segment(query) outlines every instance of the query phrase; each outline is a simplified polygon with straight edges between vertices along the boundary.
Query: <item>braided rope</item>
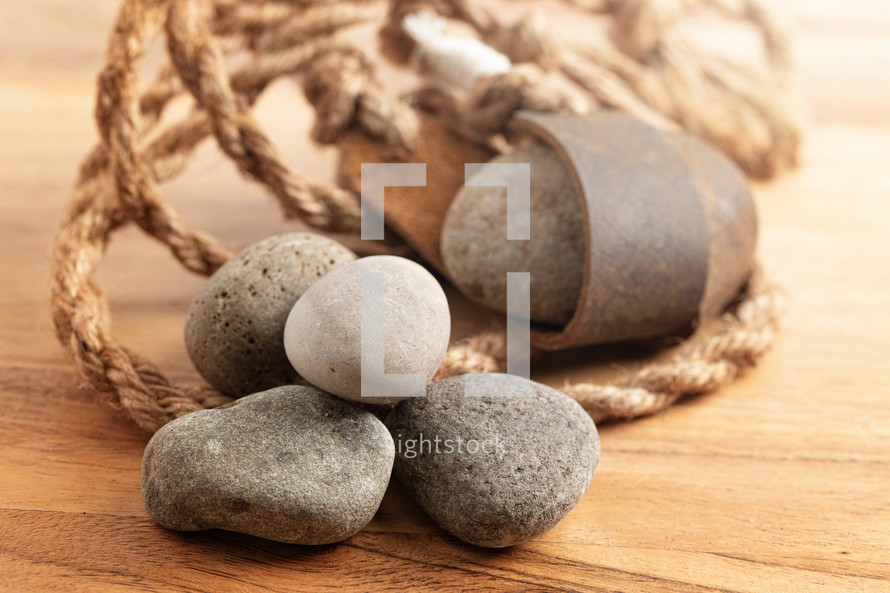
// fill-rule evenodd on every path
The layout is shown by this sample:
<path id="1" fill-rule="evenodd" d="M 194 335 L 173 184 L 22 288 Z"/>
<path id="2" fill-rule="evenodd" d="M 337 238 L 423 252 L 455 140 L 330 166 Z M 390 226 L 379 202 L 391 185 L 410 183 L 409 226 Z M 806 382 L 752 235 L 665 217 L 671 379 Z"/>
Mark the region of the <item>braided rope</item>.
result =
<path id="1" fill-rule="evenodd" d="M 732 313 L 727 313 L 714 328 L 681 346 L 671 362 L 647 365 L 610 386 L 587 383 L 566 384 L 562 389 L 580 403 L 596 421 L 615 419 L 631 419 L 659 412 L 684 396 L 710 392 L 731 383 L 741 372 L 753 365 L 773 345 L 779 326 L 779 313 L 783 307 L 781 292 L 763 278 L 759 269 L 753 273 Z M 450 349 L 434 380 L 474 372 L 502 372 L 506 366 L 506 337 L 502 331 L 473 337 Z"/>
<path id="2" fill-rule="evenodd" d="M 56 334 L 85 380 L 143 429 L 151 432 L 180 415 L 231 401 L 203 384 L 173 385 L 154 365 L 112 338 L 109 302 L 91 279 L 114 232 L 131 222 L 166 246 L 183 267 L 208 276 L 232 256 L 214 237 L 192 228 L 161 197 L 159 186 L 182 172 L 198 144 L 211 137 L 247 178 L 266 186 L 288 217 L 296 217 L 321 230 L 354 231 L 360 227 L 358 201 L 344 189 L 316 181 L 286 168 L 275 147 L 253 117 L 250 108 L 270 83 L 283 76 L 298 76 L 317 117 L 311 136 L 321 143 L 333 143 L 347 130 L 359 130 L 400 153 L 412 150 L 418 120 L 410 103 L 435 104 L 442 119 L 462 134 L 484 143 L 507 131 L 514 110 L 577 111 L 577 99 L 549 80 L 557 69 L 599 103 L 629 111 L 663 127 L 680 126 L 707 137 L 731 155 L 752 175 L 769 176 L 794 163 L 799 137 L 795 124 L 755 74 L 692 50 L 671 25 L 696 4 L 712 4 L 736 18 L 751 21 L 761 32 L 777 81 L 787 70 L 787 42 L 767 11 L 756 1 L 628 0 L 607 2 L 573 1 L 585 9 L 612 16 L 615 49 L 567 47 L 554 42 L 534 15 L 507 26 L 474 2 L 462 0 L 393 1 L 381 33 L 385 55 L 408 60 L 413 42 L 400 28 L 402 16 L 427 10 L 469 23 L 485 41 L 519 63 L 503 74 L 482 77 L 464 100 L 432 85 L 407 98 L 390 97 L 376 78 L 374 63 L 364 52 L 335 37 L 339 30 L 380 17 L 379 2 L 362 0 L 344 2 L 275 0 L 125 0 L 120 8 L 98 84 L 96 115 L 101 141 L 83 160 L 70 203 L 54 243 L 51 302 Z M 646 366 L 614 385 L 575 384 L 564 388 L 598 419 L 630 418 L 659 411 L 684 395 L 717 389 L 753 363 L 770 347 L 777 328 L 777 294 L 756 275 L 732 313 L 728 313 L 714 332 L 683 345 L 672 363 Z M 504 369 L 504 334 L 485 334 L 451 347 L 437 377 Z M 137 94 L 136 65 L 150 44 L 163 34 L 170 60 L 143 94 Z M 196 107 L 180 120 L 158 129 L 170 101 L 188 92 Z M 226 56 L 246 53 L 249 63 L 229 72 Z"/>
<path id="3" fill-rule="evenodd" d="M 665 130 L 680 127 L 704 138 L 733 158 L 751 177 L 768 178 L 796 165 L 800 141 L 799 123 L 783 92 L 790 73 L 789 40 L 761 0 L 568 0 L 591 13 L 612 16 L 610 36 L 614 46 L 563 44 L 553 38 L 539 12 L 531 12 L 514 23 L 504 23 L 474 0 L 443 0 L 433 3 L 438 11 L 469 24 L 484 42 L 531 70 L 541 71 L 524 86 L 513 79 L 491 76 L 483 93 L 496 93 L 497 88 L 503 89 L 502 95 L 521 96 L 530 92 L 546 96 L 549 103 L 571 104 L 557 86 L 539 84 L 545 73 L 559 71 L 603 106 L 621 109 Z M 753 72 L 693 45 L 676 30 L 675 25 L 685 15 L 700 7 L 713 7 L 729 17 L 749 24 L 761 35 L 769 70 Z M 407 62 L 417 44 L 402 30 L 401 22 L 406 16 L 430 7 L 424 0 L 399 0 L 392 3 L 388 23 L 381 32 L 386 55 Z M 505 131 L 512 112 L 505 108 L 502 113 L 488 113 L 486 130 Z M 454 128 L 477 140 L 476 122 L 460 122 Z M 468 118 L 480 119 L 472 108 L 466 111 Z"/>

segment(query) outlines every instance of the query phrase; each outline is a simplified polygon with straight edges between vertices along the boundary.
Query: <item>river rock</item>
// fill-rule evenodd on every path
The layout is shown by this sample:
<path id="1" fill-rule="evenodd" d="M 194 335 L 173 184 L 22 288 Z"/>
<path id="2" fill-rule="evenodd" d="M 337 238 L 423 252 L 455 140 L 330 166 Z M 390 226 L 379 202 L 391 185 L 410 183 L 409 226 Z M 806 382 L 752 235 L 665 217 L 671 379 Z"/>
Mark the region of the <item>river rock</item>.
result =
<path id="1" fill-rule="evenodd" d="M 450 278 L 469 299 L 502 313 L 506 312 L 506 281 L 508 272 L 530 271 L 530 314 L 533 321 L 562 325 L 570 320 L 576 308 L 581 289 L 585 254 L 585 229 L 581 203 L 569 170 L 553 149 L 541 143 L 534 143 L 517 148 L 514 152 L 492 158 L 491 163 L 530 163 L 530 240 L 508 240 L 506 232 L 506 190 L 502 187 L 461 187 L 450 206 L 444 222 L 441 239 L 441 254 Z"/>
<path id="2" fill-rule="evenodd" d="M 243 250 L 214 273 L 195 297 L 189 309 L 185 329 L 186 346 L 193 364 L 208 383 L 224 393 L 238 397 L 280 385 L 303 382 L 288 361 L 283 344 L 284 324 L 293 305 L 313 283 L 330 271 L 356 259 L 355 254 L 335 241 L 319 235 L 308 233 L 290 233 L 267 238 Z"/>
<path id="3" fill-rule="evenodd" d="M 294 305 L 285 326 L 285 346 L 287 355 L 297 372 L 315 386 L 350 400 L 373 404 L 389 403 L 420 393 L 441 364 L 448 346 L 450 333 L 450 316 L 448 304 L 442 288 L 433 276 L 417 263 L 396 256 L 374 256 L 364 258 L 333 271 L 313 285 Z M 362 279 L 365 272 L 370 277 L 380 274 L 384 283 L 382 342 L 375 345 L 373 352 L 383 355 L 381 376 L 362 397 Z M 406 380 L 407 374 L 414 375 L 414 381 Z"/>
<path id="4" fill-rule="evenodd" d="M 480 546 L 498 548 L 518 544 L 540 535 L 554 526 L 582 499 L 594 475 L 599 455 L 599 438 L 593 421 L 577 402 L 555 389 L 516 376 L 501 374 L 482 374 L 457 377 L 429 384 L 425 397 L 401 401 L 385 419 L 396 443 L 395 474 L 415 500 L 443 528 L 462 540 Z M 472 394 L 464 394 L 464 381 L 475 390 Z"/>
<path id="5" fill-rule="evenodd" d="M 162 427 L 147 444 L 142 465 L 142 493 L 145 506 L 152 518 L 167 529 L 192 531 L 216 528 L 245 533 L 285 543 L 324 544 L 344 540 L 362 529 L 375 514 L 389 481 L 394 454 L 393 441 L 383 424 L 374 416 L 341 399 L 309 386 L 283 386 L 237 400 L 227 407 L 191 413 Z"/>

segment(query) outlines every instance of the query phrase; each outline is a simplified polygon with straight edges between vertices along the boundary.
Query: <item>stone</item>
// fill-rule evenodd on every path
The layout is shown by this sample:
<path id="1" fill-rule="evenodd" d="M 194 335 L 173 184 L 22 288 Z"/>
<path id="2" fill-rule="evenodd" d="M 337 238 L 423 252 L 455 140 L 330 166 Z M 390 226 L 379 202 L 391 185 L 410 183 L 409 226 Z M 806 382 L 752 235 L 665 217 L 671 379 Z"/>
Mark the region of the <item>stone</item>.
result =
<path id="1" fill-rule="evenodd" d="M 751 274 L 757 231 L 756 211 L 744 176 L 734 163 L 712 146 L 682 132 L 665 132 L 629 115 L 612 110 L 600 110 L 584 115 L 561 114 L 526 111 L 517 113 L 511 123 L 515 133 L 553 147 L 576 184 L 587 252 L 580 270 L 559 251 L 537 253 L 562 274 L 583 278 L 578 303 L 569 323 L 557 327 L 541 324 L 532 328 L 532 345 L 543 350 L 559 350 L 588 345 L 666 337 L 680 340 L 724 312 Z M 476 253 L 496 253 L 504 248 L 495 233 L 479 237 Z M 532 245 L 536 217 L 548 214 L 532 210 Z"/>
<path id="2" fill-rule="evenodd" d="M 570 320 L 576 308 L 581 289 L 585 256 L 585 229 L 581 203 L 568 168 L 553 149 L 541 143 L 532 143 L 518 148 L 512 153 L 492 158 L 491 163 L 530 163 L 530 208 L 531 240 L 508 240 L 506 232 L 506 189 L 502 187 L 479 187 L 465 186 L 458 191 L 445 217 L 441 240 L 441 255 L 451 280 L 471 300 L 499 312 L 506 313 L 506 281 L 508 272 L 530 271 L 530 315 L 532 320 L 552 324 L 564 324 Z"/>
<path id="3" fill-rule="evenodd" d="M 458 538 L 474 545 L 495 548 L 512 546 L 537 537 L 556 525 L 583 497 L 593 477 L 599 457 L 599 438 L 593 421 L 577 402 L 558 390 L 513 375 L 483 374 L 456 377 L 430 384 L 425 397 L 406 400 L 398 404 L 385 419 L 397 447 L 394 473 L 409 493 L 440 526 Z M 464 380 L 473 391 L 464 392 Z"/>
<path id="4" fill-rule="evenodd" d="M 313 283 L 330 271 L 355 260 L 355 254 L 337 242 L 320 235 L 308 233 L 290 233 L 270 237 L 247 248 L 217 270 L 208 280 L 195 297 L 189 309 L 185 327 L 185 339 L 188 352 L 195 367 L 208 383 L 229 396 L 239 397 L 276 386 L 303 382 L 288 361 L 283 344 L 284 324 L 293 305 Z"/>
<path id="5" fill-rule="evenodd" d="M 384 425 L 372 415 L 339 398 L 309 386 L 283 386 L 239 399 L 225 407 L 188 414 L 162 427 L 147 444 L 142 465 L 142 497 L 148 513 L 159 524 L 171 530 L 192 531 L 216 528 L 239 532 L 286 543 L 323 544 L 341 541 L 360 531 L 373 517 L 388 485 L 394 456 L 394 444 Z"/>
<path id="6" fill-rule="evenodd" d="M 285 347 L 287 355 L 297 372 L 315 386 L 347 399 L 372 404 L 391 403 L 422 392 L 442 362 L 449 343 L 450 331 L 450 312 L 444 292 L 434 277 L 417 263 L 396 256 L 373 256 L 364 258 L 333 271 L 313 285 L 294 305 L 285 326 Z M 384 282 L 382 340 L 366 352 L 367 357 L 382 352 L 382 370 L 376 378 L 364 377 L 370 388 L 362 394 L 362 278 L 367 272 L 369 277 L 381 275 Z"/>

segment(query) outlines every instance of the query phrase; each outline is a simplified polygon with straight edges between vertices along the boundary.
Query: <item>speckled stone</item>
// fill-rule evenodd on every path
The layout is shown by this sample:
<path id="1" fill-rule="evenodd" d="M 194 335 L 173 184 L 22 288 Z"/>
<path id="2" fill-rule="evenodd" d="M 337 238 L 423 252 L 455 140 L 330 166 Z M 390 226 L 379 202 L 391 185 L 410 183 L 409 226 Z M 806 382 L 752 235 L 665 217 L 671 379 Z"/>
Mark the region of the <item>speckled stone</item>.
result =
<path id="1" fill-rule="evenodd" d="M 145 451 L 142 467 L 142 492 L 144 503 L 151 517 L 166 529 L 192 531 L 216 528 L 250 534 L 284 543 L 323 544 L 344 540 L 362 529 L 373 517 L 388 485 L 394 454 L 393 441 L 383 424 L 372 415 L 339 398 L 308 386 L 283 386 L 243 398 L 224 408 L 195 412 L 165 425 L 152 437 Z"/>
<path id="2" fill-rule="evenodd" d="M 386 421 L 396 443 L 395 474 L 420 506 L 442 527 L 460 539 L 479 546 L 497 548 L 519 544 L 542 534 L 557 524 L 583 497 L 593 477 L 599 457 L 599 440 L 593 421 L 580 405 L 562 392 L 512 375 L 488 374 L 457 377 L 429 384 L 426 397 L 402 401 L 392 411 Z M 483 395 L 464 395 L 464 378 L 483 391 Z M 473 453 L 471 442 L 478 443 Z"/>
<path id="3" fill-rule="evenodd" d="M 335 241 L 319 235 L 308 233 L 292 233 L 270 237 L 243 250 L 213 274 L 195 297 L 189 309 L 185 327 L 185 339 L 188 352 L 194 365 L 205 380 L 223 393 L 238 397 L 280 385 L 303 382 L 288 362 L 283 343 L 284 324 L 293 305 L 315 281 L 330 271 L 357 259 L 352 252 Z"/>
<path id="4" fill-rule="evenodd" d="M 534 143 L 519 148 L 510 154 L 495 157 L 491 163 L 530 163 L 530 207 L 531 239 L 527 241 L 506 239 L 506 192 L 505 188 L 465 186 L 459 190 L 446 215 L 441 238 L 441 254 L 450 278 L 469 299 L 499 312 L 506 313 L 506 280 L 508 272 L 529 271 L 531 281 L 530 306 L 531 318 L 535 321 L 554 324 L 564 324 L 570 320 L 576 308 L 582 284 L 585 253 L 585 229 L 581 203 L 569 170 L 553 149 L 540 143 Z"/>
<path id="5" fill-rule="evenodd" d="M 399 394 L 400 374 L 422 375 L 419 386 L 420 392 L 439 367 L 447 349 L 450 335 L 450 314 L 447 300 L 441 287 L 434 277 L 417 263 L 396 256 L 374 256 L 364 258 L 333 271 L 313 285 L 296 303 L 288 318 L 285 330 L 285 346 L 288 357 L 296 370 L 313 385 L 350 400 L 373 404 L 391 403 L 403 397 L 362 397 L 362 334 L 361 330 L 362 276 L 365 272 L 382 272 L 385 285 L 384 298 L 383 381 L 376 395 Z"/>

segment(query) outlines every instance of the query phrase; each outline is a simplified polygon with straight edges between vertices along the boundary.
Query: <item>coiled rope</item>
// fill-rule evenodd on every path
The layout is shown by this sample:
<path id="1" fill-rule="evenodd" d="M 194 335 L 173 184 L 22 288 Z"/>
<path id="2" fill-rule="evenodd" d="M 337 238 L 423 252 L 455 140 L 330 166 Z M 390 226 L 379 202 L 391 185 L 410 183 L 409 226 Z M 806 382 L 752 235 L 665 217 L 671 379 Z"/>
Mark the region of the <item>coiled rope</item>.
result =
<path id="1" fill-rule="evenodd" d="M 99 76 L 95 114 L 101 140 L 85 159 L 52 250 L 51 306 L 57 334 L 84 379 L 144 430 L 151 431 L 184 414 L 230 401 L 204 384 L 173 385 L 153 364 L 112 337 L 109 302 L 92 278 L 113 233 L 131 222 L 162 243 L 185 268 L 208 276 L 232 256 L 214 237 L 192 228 L 163 199 L 159 186 L 183 172 L 197 145 L 211 137 L 247 178 L 260 183 L 276 199 L 285 214 L 323 231 L 356 232 L 360 227 L 359 201 L 350 192 L 290 170 L 250 110 L 271 82 L 283 76 L 297 77 L 317 116 L 310 136 L 318 143 L 334 143 L 348 130 L 358 130 L 397 151 L 411 151 L 419 126 L 414 106 L 434 102 L 454 131 L 482 143 L 505 133 L 515 110 L 567 111 L 605 107 L 622 109 L 664 128 L 680 127 L 706 138 L 733 158 L 752 177 L 770 177 L 796 164 L 800 130 L 781 96 L 789 70 L 787 38 L 759 0 L 575 0 L 569 3 L 611 21 L 611 44 L 582 46 L 557 42 L 536 13 L 508 24 L 470 0 L 393 0 L 380 28 L 383 55 L 442 74 L 443 64 L 463 61 L 467 46 L 494 48 L 470 75 L 451 70 L 469 88 L 458 94 L 438 84 L 425 85 L 408 98 L 389 95 L 375 76 L 375 60 L 336 33 L 383 16 L 380 1 L 286 0 L 124 0 L 110 38 L 106 64 Z M 680 346 L 673 362 L 646 366 L 610 386 L 581 383 L 563 387 L 599 420 L 636 417 L 657 412 L 683 396 L 717 389 L 755 362 L 772 345 L 778 326 L 779 295 L 755 272 L 740 299 L 713 330 Z M 762 36 L 769 68 L 753 71 L 694 47 L 674 26 L 684 16 L 705 5 L 752 24 Z M 504 336 L 496 333 L 474 337 L 451 348 L 436 377 L 504 369 Z M 409 14 L 466 22 L 478 35 L 480 41 L 448 46 L 451 41 L 434 40 Z M 137 91 L 136 66 L 150 44 L 163 35 L 170 62 L 141 96 Z M 173 99 L 187 93 L 194 99 L 194 108 L 180 120 L 159 129 L 163 113 Z M 551 78 L 561 74 L 589 101 L 586 107 Z M 229 71 L 227 56 L 245 54 L 247 63 Z M 449 50 L 458 58 L 442 59 Z"/>

